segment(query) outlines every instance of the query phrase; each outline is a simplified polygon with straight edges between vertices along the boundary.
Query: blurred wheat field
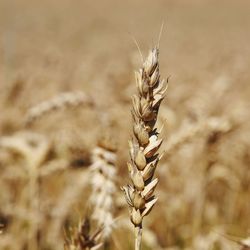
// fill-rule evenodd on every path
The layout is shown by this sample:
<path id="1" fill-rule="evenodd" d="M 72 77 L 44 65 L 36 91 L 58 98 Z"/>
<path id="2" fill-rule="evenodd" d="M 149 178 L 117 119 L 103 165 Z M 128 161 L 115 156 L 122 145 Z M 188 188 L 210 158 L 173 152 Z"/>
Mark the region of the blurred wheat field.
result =
<path id="1" fill-rule="evenodd" d="M 141 67 L 141 57 L 133 39 L 138 42 L 144 58 L 152 47 L 157 43 L 162 21 L 164 26 L 160 41 L 160 66 L 162 78 L 169 79 L 167 94 L 159 111 L 157 127 L 162 128 L 161 135 L 164 139 L 161 150 L 165 152 L 155 174 L 159 180 L 156 191 L 158 202 L 144 223 L 142 249 L 167 250 L 226 250 L 249 249 L 250 226 L 250 70 L 250 17 L 249 13 L 250 5 L 247 1 L 211 1 L 135 0 L 121 1 L 109 0 L 97 2 L 84 0 L 62 1 L 0 0 L 0 250 L 63 250 L 65 241 L 70 245 L 73 237 L 78 237 L 77 225 L 81 222 L 84 240 L 91 239 L 93 244 L 103 243 L 101 249 L 133 250 L 134 235 L 125 199 L 120 187 L 128 183 L 127 164 L 129 157 L 128 141 L 132 136 L 131 97 L 136 91 L 134 71 Z M 65 250 L 77 249 L 69 247 Z"/>

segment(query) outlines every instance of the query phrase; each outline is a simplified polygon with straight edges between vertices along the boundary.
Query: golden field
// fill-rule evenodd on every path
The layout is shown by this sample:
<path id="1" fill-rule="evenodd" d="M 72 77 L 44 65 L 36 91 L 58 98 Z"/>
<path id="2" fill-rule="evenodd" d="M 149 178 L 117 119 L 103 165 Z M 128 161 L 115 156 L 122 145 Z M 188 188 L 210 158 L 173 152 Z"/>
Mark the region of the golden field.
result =
<path id="1" fill-rule="evenodd" d="M 136 93 L 134 71 L 142 67 L 141 56 L 136 45 L 136 40 L 144 57 L 158 42 L 162 22 L 164 25 L 160 39 L 160 73 L 162 78 L 169 79 L 168 89 L 159 111 L 157 127 L 162 128 L 160 135 L 164 140 L 159 151 L 164 153 L 155 174 L 160 181 L 155 191 L 158 200 L 152 212 L 144 219 L 142 249 L 167 250 L 226 250 L 249 249 L 250 221 L 250 41 L 250 4 L 245 0 L 201 1 L 162 0 L 94 1 L 81 0 L 42 1 L 20 0 L 0 0 L 0 233 L 0 250 L 55 250 L 64 249 L 64 242 L 73 235 L 71 228 L 77 227 L 79 221 L 89 216 L 93 233 L 100 226 L 93 214 L 99 194 L 95 187 L 93 166 L 98 157 L 99 148 L 109 150 L 113 168 L 112 183 L 113 191 L 106 217 L 111 216 L 113 221 L 106 238 L 102 237 L 98 240 L 104 243 L 101 249 L 129 250 L 133 248 L 134 241 L 133 226 L 130 222 L 127 203 L 120 188 L 129 182 L 127 167 L 129 156 L 128 140 L 132 137 L 131 97 Z M 75 250 L 90 249 L 82 247 Z"/>

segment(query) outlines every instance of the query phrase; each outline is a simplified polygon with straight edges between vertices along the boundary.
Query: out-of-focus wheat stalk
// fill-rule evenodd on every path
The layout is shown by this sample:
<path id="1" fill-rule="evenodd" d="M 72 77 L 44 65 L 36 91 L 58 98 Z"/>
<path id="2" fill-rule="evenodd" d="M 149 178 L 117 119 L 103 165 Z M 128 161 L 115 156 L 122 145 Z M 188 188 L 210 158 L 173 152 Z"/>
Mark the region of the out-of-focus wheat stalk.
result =
<path id="1" fill-rule="evenodd" d="M 66 170 L 69 166 L 69 162 L 67 160 L 63 159 L 59 159 L 57 160 L 51 161 L 42 168 L 41 168 L 39 172 L 39 176 L 44 177 L 50 176 L 51 175 L 60 171 Z"/>
<path id="2" fill-rule="evenodd" d="M 29 133 L 21 133 L 14 136 L 8 136 L 0 138 L 0 147 L 3 147 L 18 153 L 23 156 L 26 161 L 26 169 L 28 176 L 28 199 L 29 219 L 29 224 L 28 248 L 34 250 L 38 249 L 37 235 L 38 231 L 40 217 L 39 206 L 39 167 L 42 163 L 48 153 L 50 146 L 47 140 L 43 136 L 33 133 Z"/>
<path id="3" fill-rule="evenodd" d="M 203 217 L 204 217 L 204 211 L 206 207 L 207 199 L 207 190 L 209 183 L 215 180 L 222 180 L 228 183 L 228 185 L 234 187 L 231 189 L 237 189 L 237 182 L 236 177 L 230 174 L 230 169 L 225 167 L 220 163 L 218 162 L 218 158 L 217 154 L 219 145 L 219 139 L 226 135 L 234 129 L 236 124 L 225 118 L 213 118 L 206 119 L 204 125 L 206 130 L 204 130 L 206 135 L 205 145 L 204 150 L 204 163 L 201 167 L 199 173 L 197 170 L 197 176 L 199 175 L 200 182 L 201 188 L 200 186 L 201 192 L 197 193 L 196 198 L 195 205 L 193 209 L 196 216 L 195 217 L 192 222 L 193 234 L 195 235 L 201 230 Z M 228 206 L 228 211 L 234 205 L 229 203 Z M 232 194 L 230 199 L 234 199 Z"/>
<path id="4" fill-rule="evenodd" d="M 225 228 L 221 227 L 217 227 L 211 231 L 207 234 L 200 234 L 195 237 L 193 241 L 192 248 L 189 250 L 193 249 L 202 250 L 208 250 L 217 248 L 225 250 L 234 250 L 239 249 L 239 245 L 240 246 L 240 250 L 249 250 L 250 248 L 250 238 L 245 238 L 245 239 L 225 234 Z M 187 250 L 190 248 L 186 248 Z"/>
<path id="5" fill-rule="evenodd" d="M 48 229 L 50 233 L 49 235 L 50 239 L 49 240 L 52 244 L 56 242 L 56 240 L 59 240 L 62 226 L 62 224 L 69 213 L 71 208 L 75 201 L 79 198 L 82 193 L 83 189 L 85 188 L 88 183 L 89 174 L 85 171 L 84 171 L 80 173 L 75 177 L 77 178 L 70 182 L 70 183 L 65 189 L 63 193 L 59 196 L 58 200 L 52 212 L 53 219 L 52 223 L 49 227 L 49 229 Z"/>
<path id="6" fill-rule="evenodd" d="M 35 166 L 40 166 L 42 162 L 46 156 L 50 147 L 49 143 L 45 137 L 39 134 L 28 132 L 20 132 L 22 133 L 18 133 L 11 136 L 4 136 L 0 138 L 0 147 L 2 147 L 8 149 L 21 155 L 24 157 L 27 163 L 27 168 L 31 166 L 32 166 L 33 169 Z"/>
<path id="7" fill-rule="evenodd" d="M 92 189 L 92 193 L 90 197 L 90 202 L 93 208 L 92 217 L 96 221 L 99 226 L 103 227 L 103 235 L 104 239 L 108 239 L 110 237 L 114 223 L 113 215 L 114 205 L 114 197 L 117 190 L 116 185 L 116 177 L 117 172 L 116 167 L 116 146 L 113 142 L 111 136 L 106 135 L 100 139 L 98 147 L 93 150 L 93 154 L 92 159 L 93 162 L 90 168 L 91 182 Z"/>
<path id="8" fill-rule="evenodd" d="M 166 88 L 163 81 L 160 80 L 159 65 L 158 56 L 159 52 L 158 48 L 154 48 L 150 52 L 141 69 L 136 74 L 136 82 L 138 91 L 137 95 L 133 95 L 133 105 L 132 114 L 134 123 L 133 128 L 134 138 L 129 142 L 131 163 L 128 163 L 128 167 L 130 178 L 133 184 L 122 187 L 130 209 L 131 220 L 135 227 L 135 250 L 139 250 L 141 246 L 142 230 L 142 225 L 143 217 L 149 214 L 157 199 L 153 194 L 155 188 L 158 182 L 158 179 L 153 177 L 157 165 L 160 159 L 159 153 L 157 152 L 163 140 L 158 138 L 158 132 L 155 126 L 157 120 L 158 110 L 166 92 Z"/>
<path id="9" fill-rule="evenodd" d="M 168 143 L 164 149 L 164 157 L 169 157 L 175 153 L 182 145 L 188 142 L 196 137 L 207 133 L 217 132 L 225 133 L 230 131 L 233 127 L 233 125 L 228 119 L 215 117 L 209 117 L 211 118 L 203 119 L 202 120 L 194 124 L 190 124 L 190 125 L 185 124 L 178 132 L 174 134 L 168 139 Z"/>
<path id="10" fill-rule="evenodd" d="M 79 222 L 78 228 L 70 230 L 70 235 L 69 237 L 65 239 L 64 248 L 66 250 L 97 250 L 101 248 L 103 244 L 104 243 L 100 242 L 100 238 L 102 233 L 102 229 L 101 227 L 91 234 L 91 228 L 90 221 L 88 217 L 86 217 L 85 220 Z"/>
<path id="11" fill-rule="evenodd" d="M 82 105 L 92 106 L 94 103 L 92 99 L 89 96 L 82 92 L 67 92 L 69 93 L 64 93 L 60 94 L 49 100 L 44 101 L 33 107 L 28 110 L 25 120 L 25 124 L 28 125 L 32 124 L 33 122 L 39 118 L 43 117 L 45 114 L 68 107 L 76 107 Z"/>
<path id="12" fill-rule="evenodd" d="M 224 235 L 222 236 L 232 242 L 234 242 L 239 246 L 241 247 L 240 250 L 250 250 L 250 237 L 245 238 L 241 238 L 233 236 Z"/>

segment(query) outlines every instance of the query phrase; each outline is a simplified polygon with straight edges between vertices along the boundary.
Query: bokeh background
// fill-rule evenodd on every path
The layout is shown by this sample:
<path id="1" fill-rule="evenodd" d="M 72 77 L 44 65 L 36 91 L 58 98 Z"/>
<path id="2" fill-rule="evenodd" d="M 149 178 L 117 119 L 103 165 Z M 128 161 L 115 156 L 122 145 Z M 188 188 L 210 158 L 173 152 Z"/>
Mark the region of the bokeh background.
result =
<path id="1" fill-rule="evenodd" d="M 157 173 L 160 183 L 156 192 L 160 200 L 146 220 L 142 249 L 240 249 L 239 241 L 250 236 L 250 113 L 249 109 L 250 89 L 250 31 L 249 1 L 238 1 L 158 0 L 96 1 L 78 0 L 42 1 L 20 0 L 0 0 L 0 223 L 2 230 L 0 237 L 0 249 L 23 249 L 36 250 L 63 249 L 64 232 L 70 226 L 76 225 L 80 217 L 85 216 L 91 188 L 89 184 L 81 185 L 81 178 L 88 174 L 92 152 L 104 134 L 108 133 L 118 146 L 116 188 L 127 183 L 128 140 L 132 135 L 131 106 L 131 97 L 135 92 L 134 71 L 141 66 L 141 57 L 136 44 L 136 40 L 144 57 L 152 47 L 157 44 L 162 23 L 164 24 L 160 40 L 160 66 L 162 78 L 169 78 L 169 88 L 159 114 L 159 126 L 164 125 L 162 132 L 164 139 L 162 151 L 166 151 Z M 118 190 L 113 212 L 117 223 L 106 249 L 133 249 L 133 231 L 129 221 L 127 207 L 121 194 Z M 91 99 L 91 105 L 79 104 L 56 110 L 30 121 L 31 108 L 66 92 L 81 92 Z"/>

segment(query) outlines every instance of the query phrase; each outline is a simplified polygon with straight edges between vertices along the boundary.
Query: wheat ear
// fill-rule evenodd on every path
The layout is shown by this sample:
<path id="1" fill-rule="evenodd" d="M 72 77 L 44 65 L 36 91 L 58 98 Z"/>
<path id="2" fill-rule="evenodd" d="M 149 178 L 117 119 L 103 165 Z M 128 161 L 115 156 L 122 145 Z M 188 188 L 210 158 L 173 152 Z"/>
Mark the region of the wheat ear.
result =
<path id="1" fill-rule="evenodd" d="M 203 119 L 195 124 L 184 124 L 180 130 L 176 133 L 169 137 L 168 142 L 168 143 L 164 149 L 164 157 L 169 157 L 175 154 L 181 147 L 184 144 L 190 141 L 196 137 L 204 135 L 206 133 L 224 133 L 228 132 L 233 129 L 233 127 L 237 124 L 232 124 L 228 119 L 224 118 L 213 117 L 209 117 L 205 119 Z"/>
<path id="2" fill-rule="evenodd" d="M 91 172 L 91 176 L 90 180 L 92 188 L 92 193 L 90 197 L 90 201 L 93 206 L 92 218 L 96 221 L 98 225 L 103 227 L 103 236 L 106 241 L 111 234 L 114 223 L 113 213 L 114 207 L 114 197 L 117 190 L 115 181 L 117 176 L 116 163 L 117 156 L 116 155 L 116 145 L 112 141 L 112 137 L 106 136 L 100 140 L 98 146 L 93 150 L 93 154 L 92 158 L 93 162 L 90 168 Z"/>
<path id="3" fill-rule="evenodd" d="M 157 47 L 151 50 L 141 69 L 135 73 L 138 93 L 132 97 L 133 106 L 132 111 L 133 123 L 133 131 L 134 137 L 129 143 L 131 161 L 128 165 L 129 175 L 133 185 L 127 185 L 122 188 L 125 194 L 125 197 L 130 208 L 131 221 L 134 225 L 135 229 L 135 250 L 139 250 L 141 245 L 142 231 L 142 225 L 143 217 L 149 214 L 157 199 L 153 194 L 155 188 L 158 182 L 158 178 L 154 178 L 154 172 L 160 159 L 159 153 L 157 152 L 163 140 L 158 138 L 159 134 L 155 126 L 160 105 L 164 97 L 167 88 L 164 83 L 164 80 L 160 80 L 158 56 L 159 52 Z"/>
<path id="4" fill-rule="evenodd" d="M 90 96 L 89 96 L 83 92 L 77 91 L 79 92 L 70 92 L 62 93 L 56 96 L 51 99 L 44 101 L 29 109 L 27 112 L 25 119 L 25 125 L 29 125 L 33 123 L 36 120 L 42 117 L 46 114 L 51 112 L 55 110 L 59 110 L 68 107 L 75 107 L 83 105 L 90 106 L 94 105 L 93 101 Z"/>

